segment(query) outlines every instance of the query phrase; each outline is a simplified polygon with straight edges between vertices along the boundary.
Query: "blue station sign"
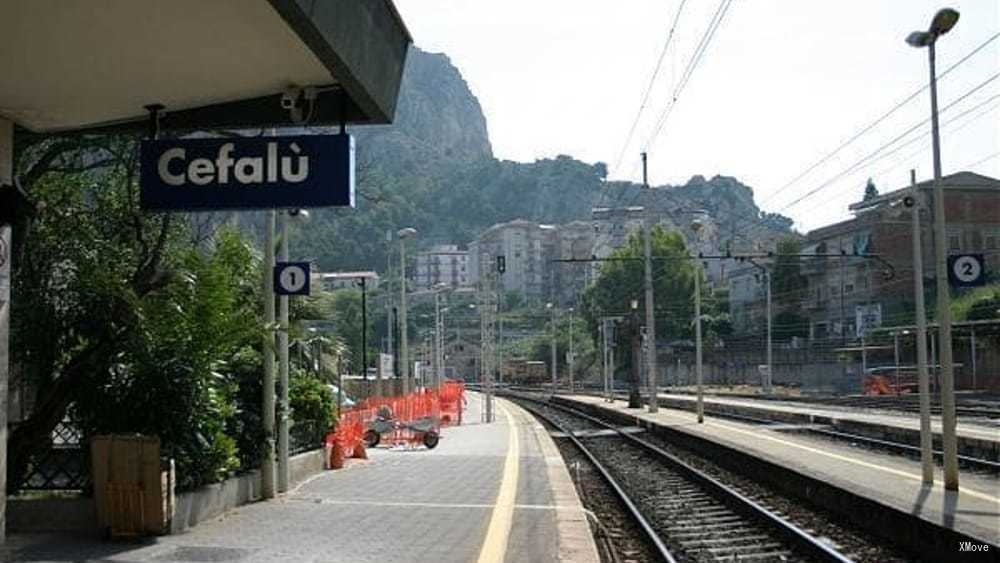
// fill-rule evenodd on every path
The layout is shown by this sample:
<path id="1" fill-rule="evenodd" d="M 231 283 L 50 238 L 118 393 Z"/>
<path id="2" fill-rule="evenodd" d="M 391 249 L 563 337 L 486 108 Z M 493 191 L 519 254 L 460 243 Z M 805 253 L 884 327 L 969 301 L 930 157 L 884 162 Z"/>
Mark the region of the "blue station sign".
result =
<path id="1" fill-rule="evenodd" d="M 341 207 L 355 207 L 354 138 L 345 134 L 276 137 L 148 140 L 141 143 L 140 184 L 140 207 L 152 211 L 188 211 L 234 209 Z"/>

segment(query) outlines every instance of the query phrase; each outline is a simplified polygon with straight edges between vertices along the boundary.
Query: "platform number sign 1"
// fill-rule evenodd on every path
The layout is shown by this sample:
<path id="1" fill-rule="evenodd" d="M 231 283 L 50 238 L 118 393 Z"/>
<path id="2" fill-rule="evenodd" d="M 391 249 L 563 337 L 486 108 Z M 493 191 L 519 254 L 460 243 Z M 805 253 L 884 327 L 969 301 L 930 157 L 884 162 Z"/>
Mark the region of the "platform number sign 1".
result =
<path id="1" fill-rule="evenodd" d="M 949 280 L 952 286 L 966 287 L 983 285 L 985 282 L 985 272 L 983 255 L 979 254 L 963 254 L 949 256 L 948 261 Z"/>
<path id="2" fill-rule="evenodd" d="M 281 295 L 309 295 L 310 291 L 310 264 L 307 262 L 277 262 L 274 269 L 274 289 L 276 294 Z"/>

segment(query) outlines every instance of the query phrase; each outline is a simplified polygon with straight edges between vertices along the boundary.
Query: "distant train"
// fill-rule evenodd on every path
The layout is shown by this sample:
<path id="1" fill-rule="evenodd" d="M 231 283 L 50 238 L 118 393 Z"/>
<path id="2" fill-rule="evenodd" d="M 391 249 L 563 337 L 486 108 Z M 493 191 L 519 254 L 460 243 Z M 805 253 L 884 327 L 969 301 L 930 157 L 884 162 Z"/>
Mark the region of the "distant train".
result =
<path id="1" fill-rule="evenodd" d="M 511 384 L 528 385 L 536 385 L 544 383 L 548 380 L 547 373 L 547 368 L 545 362 L 522 359 L 511 359 L 505 361 L 502 369 L 503 381 Z"/>

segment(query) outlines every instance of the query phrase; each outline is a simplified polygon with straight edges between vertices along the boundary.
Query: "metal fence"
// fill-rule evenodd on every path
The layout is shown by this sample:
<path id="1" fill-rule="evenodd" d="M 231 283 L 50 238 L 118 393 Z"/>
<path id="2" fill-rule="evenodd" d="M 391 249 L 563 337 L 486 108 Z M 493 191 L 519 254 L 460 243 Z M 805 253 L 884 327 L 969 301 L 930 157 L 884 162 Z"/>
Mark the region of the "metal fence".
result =
<path id="1" fill-rule="evenodd" d="M 314 450 L 321 449 L 326 435 L 330 429 L 314 421 L 292 421 L 289 431 L 289 448 L 290 454 L 296 454 Z"/>
<path id="2" fill-rule="evenodd" d="M 82 442 L 82 433 L 68 420 L 59 423 L 50 435 L 50 440 L 31 455 L 23 481 L 19 488 L 24 491 L 82 491 L 89 487 L 91 481 L 87 451 Z"/>

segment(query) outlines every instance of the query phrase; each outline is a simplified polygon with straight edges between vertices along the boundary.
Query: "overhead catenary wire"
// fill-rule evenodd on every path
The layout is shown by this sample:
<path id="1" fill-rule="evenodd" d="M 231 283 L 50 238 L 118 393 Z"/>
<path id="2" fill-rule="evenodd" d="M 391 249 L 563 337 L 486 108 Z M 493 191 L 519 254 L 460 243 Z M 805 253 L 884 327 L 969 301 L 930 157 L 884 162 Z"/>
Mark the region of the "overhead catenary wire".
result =
<path id="1" fill-rule="evenodd" d="M 772 200 L 785 190 L 799 181 L 838 154 L 845 148 L 853 143 L 880 124 L 900 109 L 916 98 L 929 88 L 929 84 L 925 84 L 897 103 L 884 113 L 843 142 L 783 185 L 777 190 L 769 195 L 762 201 L 761 205 Z M 1000 38 L 1000 32 L 996 32 L 960 59 L 948 67 L 937 76 L 938 80 L 942 79 L 982 50 L 996 39 Z"/>
<path id="2" fill-rule="evenodd" d="M 666 55 L 672 42 L 680 17 L 686 4 L 687 0 L 681 0 L 672 22 L 671 26 L 666 39 L 657 59 L 654 69 L 642 98 L 640 105 L 612 171 L 612 175 L 618 171 L 631 141 L 650 96 Z"/>
<path id="3" fill-rule="evenodd" d="M 852 171 L 863 165 L 883 151 L 930 121 L 929 117 L 913 125 L 903 132 L 857 161 L 839 173 L 780 208 L 779 212 L 794 206 L 829 186 Z M 993 81 L 1000 77 L 1000 71 L 990 76 L 939 110 L 939 113 L 944 113 Z"/>
<path id="4" fill-rule="evenodd" d="M 677 84 L 674 89 L 668 104 L 661 113 L 653 129 L 644 144 L 644 150 L 648 150 L 658 136 L 670 114 L 673 110 L 694 73 L 697 69 L 723 20 L 733 0 L 721 0 L 707 27 L 686 66 Z"/>

